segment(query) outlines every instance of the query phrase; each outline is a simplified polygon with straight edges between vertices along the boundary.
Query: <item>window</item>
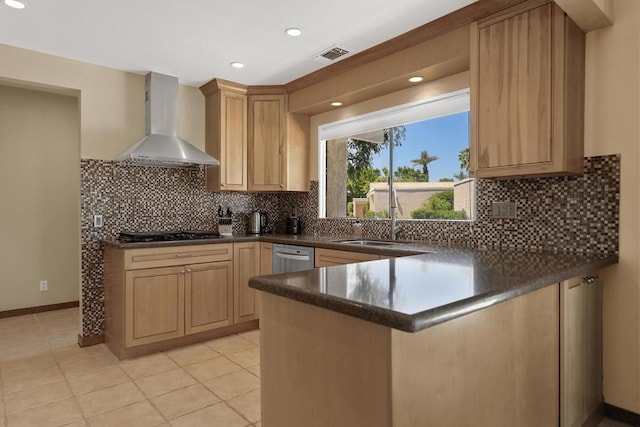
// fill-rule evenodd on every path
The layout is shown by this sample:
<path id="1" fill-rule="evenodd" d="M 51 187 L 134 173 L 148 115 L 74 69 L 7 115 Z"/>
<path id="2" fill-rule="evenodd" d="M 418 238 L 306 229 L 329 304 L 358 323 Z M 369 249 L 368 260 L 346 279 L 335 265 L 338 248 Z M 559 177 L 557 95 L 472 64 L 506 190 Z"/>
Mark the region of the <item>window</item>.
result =
<path id="1" fill-rule="evenodd" d="M 467 220 L 473 219 L 475 208 L 475 182 L 468 177 L 469 165 L 469 98 L 468 89 L 320 126 L 320 217 L 353 217 L 388 218 L 392 211 L 398 219 L 444 219 Z"/>

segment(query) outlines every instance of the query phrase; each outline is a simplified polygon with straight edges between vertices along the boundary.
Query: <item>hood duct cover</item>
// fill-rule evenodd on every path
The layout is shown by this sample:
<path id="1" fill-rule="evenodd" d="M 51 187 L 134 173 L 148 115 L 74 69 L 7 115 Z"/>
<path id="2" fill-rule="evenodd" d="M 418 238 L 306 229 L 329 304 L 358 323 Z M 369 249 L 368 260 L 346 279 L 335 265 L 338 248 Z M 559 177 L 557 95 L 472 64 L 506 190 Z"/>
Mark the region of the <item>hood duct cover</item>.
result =
<path id="1" fill-rule="evenodd" d="M 153 72 L 146 74 L 145 86 L 146 136 L 120 155 L 117 160 L 121 162 L 152 166 L 177 167 L 210 166 L 219 165 L 219 161 L 177 136 L 178 100 L 178 78 Z"/>

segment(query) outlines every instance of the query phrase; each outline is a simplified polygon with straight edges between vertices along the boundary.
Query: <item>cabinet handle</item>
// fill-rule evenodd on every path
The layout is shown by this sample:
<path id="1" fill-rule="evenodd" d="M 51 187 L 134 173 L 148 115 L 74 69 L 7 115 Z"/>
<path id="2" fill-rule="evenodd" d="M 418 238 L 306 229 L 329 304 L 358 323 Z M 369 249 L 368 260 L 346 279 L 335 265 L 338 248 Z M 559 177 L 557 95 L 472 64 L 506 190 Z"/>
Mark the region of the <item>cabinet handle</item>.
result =
<path id="1" fill-rule="evenodd" d="M 184 253 L 180 253 L 173 255 L 178 258 L 188 257 L 192 256 L 192 254 Z"/>
<path id="2" fill-rule="evenodd" d="M 285 185 L 284 187 L 284 184 L 281 183 L 282 184 L 279 184 L 281 189 L 282 187 L 284 189 Z"/>
<path id="3" fill-rule="evenodd" d="M 191 273 L 193 271 L 190 269 L 186 269 L 187 274 L 188 273 Z"/>
<path id="4" fill-rule="evenodd" d="M 586 284 L 592 284 L 596 282 L 599 279 L 598 276 L 585 276 L 582 280 L 583 283 Z"/>
<path id="5" fill-rule="evenodd" d="M 179 272 L 181 273 L 179 274 L 185 274 L 185 271 L 183 270 Z"/>

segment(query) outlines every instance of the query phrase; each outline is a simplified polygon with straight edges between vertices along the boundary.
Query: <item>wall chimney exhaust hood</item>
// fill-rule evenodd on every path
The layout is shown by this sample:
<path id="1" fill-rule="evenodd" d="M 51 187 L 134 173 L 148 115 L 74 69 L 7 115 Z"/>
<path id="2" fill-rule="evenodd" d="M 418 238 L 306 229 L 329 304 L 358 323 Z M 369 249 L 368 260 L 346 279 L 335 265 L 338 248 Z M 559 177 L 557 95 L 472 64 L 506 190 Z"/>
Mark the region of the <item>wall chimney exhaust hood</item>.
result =
<path id="1" fill-rule="evenodd" d="M 150 72 L 145 76 L 145 102 L 146 124 L 146 136 L 120 155 L 116 160 L 126 163 L 149 166 L 180 167 L 211 166 L 219 166 L 219 161 L 177 136 L 178 104 L 178 81 L 176 77 Z"/>

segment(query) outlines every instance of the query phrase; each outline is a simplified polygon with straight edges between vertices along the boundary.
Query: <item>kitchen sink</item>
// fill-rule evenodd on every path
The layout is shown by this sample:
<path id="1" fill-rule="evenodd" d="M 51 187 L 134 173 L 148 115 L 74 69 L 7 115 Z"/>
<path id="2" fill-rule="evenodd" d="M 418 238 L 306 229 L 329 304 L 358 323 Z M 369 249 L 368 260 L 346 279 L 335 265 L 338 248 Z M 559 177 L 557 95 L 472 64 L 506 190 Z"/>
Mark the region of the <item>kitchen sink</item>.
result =
<path id="1" fill-rule="evenodd" d="M 399 243 L 388 241 L 373 240 L 355 239 L 347 239 L 345 240 L 333 240 L 333 242 L 338 243 L 357 245 L 368 246 L 395 246 Z"/>

